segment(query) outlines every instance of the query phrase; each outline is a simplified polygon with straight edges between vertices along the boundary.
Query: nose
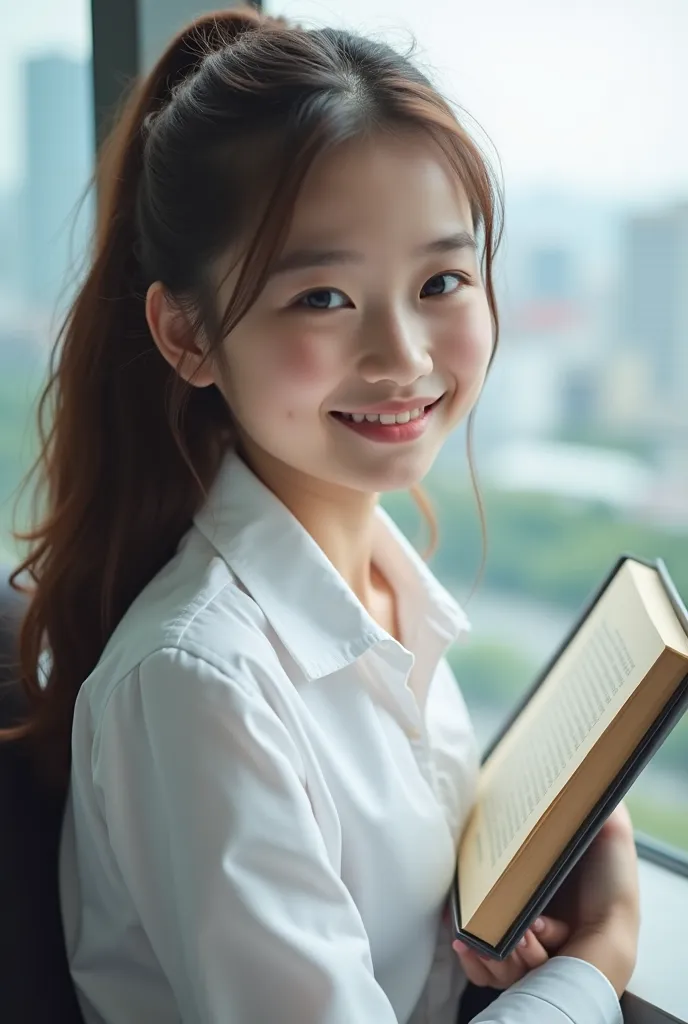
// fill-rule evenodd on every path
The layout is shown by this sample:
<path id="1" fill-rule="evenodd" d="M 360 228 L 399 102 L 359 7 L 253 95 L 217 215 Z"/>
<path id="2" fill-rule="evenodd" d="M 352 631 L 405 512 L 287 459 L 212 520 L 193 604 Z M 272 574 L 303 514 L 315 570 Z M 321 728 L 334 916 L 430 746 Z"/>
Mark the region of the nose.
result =
<path id="1" fill-rule="evenodd" d="M 409 385 L 433 371 L 433 361 L 430 350 L 430 340 L 427 336 L 427 326 L 411 315 L 389 310 L 372 318 L 366 326 L 359 364 L 359 372 L 362 378 L 370 383 L 388 380 L 400 386 Z"/>

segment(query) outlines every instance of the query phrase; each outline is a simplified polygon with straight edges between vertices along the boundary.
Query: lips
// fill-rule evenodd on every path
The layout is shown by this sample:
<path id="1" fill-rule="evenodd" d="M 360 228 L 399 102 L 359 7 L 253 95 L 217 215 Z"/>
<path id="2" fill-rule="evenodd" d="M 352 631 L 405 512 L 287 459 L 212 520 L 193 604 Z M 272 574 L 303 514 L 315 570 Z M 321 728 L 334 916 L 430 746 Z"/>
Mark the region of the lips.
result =
<path id="1" fill-rule="evenodd" d="M 409 422 L 422 416 L 425 411 L 425 407 L 421 406 L 406 411 L 395 413 L 335 413 L 335 415 L 345 420 L 349 420 L 358 423 L 364 422 L 379 423 L 385 425 L 404 424 Z"/>
<path id="2" fill-rule="evenodd" d="M 353 413 L 335 412 L 330 413 L 333 419 L 344 427 L 369 440 L 386 443 L 396 443 L 413 441 L 423 435 L 433 415 L 435 408 L 441 402 L 442 398 L 433 400 L 427 405 L 416 405 L 409 409 L 395 413 L 378 411 Z"/>
<path id="3" fill-rule="evenodd" d="M 378 404 L 373 407 L 355 410 L 337 410 L 330 413 L 335 417 L 359 423 L 365 422 L 380 423 L 384 425 L 405 424 L 412 420 L 419 418 L 440 400 L 439 398 L 418 398 L 406 401 L 394 401 Z"/>

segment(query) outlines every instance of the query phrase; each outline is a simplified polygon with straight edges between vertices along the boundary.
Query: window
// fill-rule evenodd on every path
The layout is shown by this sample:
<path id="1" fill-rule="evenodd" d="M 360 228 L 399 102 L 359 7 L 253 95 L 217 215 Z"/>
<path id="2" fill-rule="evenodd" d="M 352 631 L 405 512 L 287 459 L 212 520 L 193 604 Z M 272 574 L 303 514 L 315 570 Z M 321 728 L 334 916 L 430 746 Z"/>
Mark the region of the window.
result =
<path id="1" fill-rule="evenodd" d="M 486 576 L 467 606 L 475 628 L 470 643 L 454 649 L 451 658 L 483 741 L 490 735 L 568 629 L 580 607 L 622 551 L 664 558 L 682 593 L 688 597 L 688 401 L 688 149 L 679 98 L 688 94 L 688 77 L 678 49 L 688 36 L 688 8 L 675 0 L 659 0 L 649 7 L 635 0 L 599 0 L 572 5 L 494 0 L 468 5 L 437 4 L 432 18 L 408 0 L 349 0 L 343 7 L 318 0 L 268 0 L 267 9 L 309 26 L 330 23 L 374 33 L 403 48 L 415 37 L 419 62 L 487 132 L 501 160 L 506 188 L 506 232 L 497 279 L 503 325 L 500 348 L 476 416 L 476 455 L 489 524 Z M 426 484 L 440 521 L 441 545 L 432 567 L 461 600 L 467 597 L 480 563 L 480 531 L 466 466 L 463 436 L 448 446 Z M 674 731 L 627 799 L 637 830 L 688 852 L 688 717 Z M 412 506 L 396 494 L 387 505 L 413 535 L 418 525 Z"/>
<path id="2" fill-rule="evenodd" d="M 0 563 L 16 561 L 16 547 L 11 536 L 16 490 L 35 453 L 35 399 L 46 372 L 46 359 L 70 297 L 89 236 L 91 221 L 90 201 L 77 208 L 93 165 L 90 8 L 87 0 L 31 0 L 19 5 L 7 0 L 0 0 L 3 28 L 0 51 L 3 80 L 0 92 L 0 246 Z M 16 522 L 23 525 L 20 510 Z"/>

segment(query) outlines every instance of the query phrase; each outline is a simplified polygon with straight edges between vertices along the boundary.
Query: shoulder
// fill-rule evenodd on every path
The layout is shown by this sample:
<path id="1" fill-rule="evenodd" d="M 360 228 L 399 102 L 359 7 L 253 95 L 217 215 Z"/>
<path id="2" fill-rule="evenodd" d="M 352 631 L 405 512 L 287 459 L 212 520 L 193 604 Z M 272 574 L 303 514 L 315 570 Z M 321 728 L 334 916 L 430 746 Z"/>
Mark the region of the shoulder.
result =
<path id="1" fill-rule="evenodd" d="M 260 687 L 264 679 L 288 681 L 273 641 L 271 628 L 263 612 L 234 576 L 229 566 L 199 532 L 192 528 L 175 556 L 137 597 L 115 630 L 93 672 L 82 685 L 79 700 L 88 703 L 91 722 L 96 726 L 112 696 L 128 681 L 144 682 L 147 675 L 158 677 L 167 670 L 170 678 L 169 695 L 174 693 L 173 679 L 194 679 L 209 686 L 213 684 Z"/>

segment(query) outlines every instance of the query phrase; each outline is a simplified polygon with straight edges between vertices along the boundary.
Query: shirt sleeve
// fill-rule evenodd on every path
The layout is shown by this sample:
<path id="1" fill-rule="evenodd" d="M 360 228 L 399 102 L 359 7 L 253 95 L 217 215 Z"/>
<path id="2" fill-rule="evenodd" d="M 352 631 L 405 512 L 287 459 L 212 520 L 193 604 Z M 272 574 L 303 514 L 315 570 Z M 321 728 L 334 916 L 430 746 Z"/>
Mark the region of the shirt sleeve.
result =
<path id="1" fill-rule="evenodd" d="M 120 682 L 111 693 L 94 740 L 93 763 L 112 851 L 147 937 L 173 989 L 181 1019 L 207 1024 L 251 1024 L 278 1020 L 283 1024 L 349 1024 L 353 1021 L 397 1024 L 393 1008 L 374 976 L 369 943 L 356 904 L 331 863 L 307 794 L 300 757 L 289 732 L 253 683 L 239 684 L 202 659 L 178 649 L 165 649 L 144 660 L 137 673 Z"/>
<path id="2" fill-rule="evenodd" d="M 553 958 L 508 989 L 485 1010 L 474 1019 L 472 1024 L 622 1024 L 622 1013 L 615 990 L 607 978 L 590 963 L 576 958 L 562 956 Z"/>

